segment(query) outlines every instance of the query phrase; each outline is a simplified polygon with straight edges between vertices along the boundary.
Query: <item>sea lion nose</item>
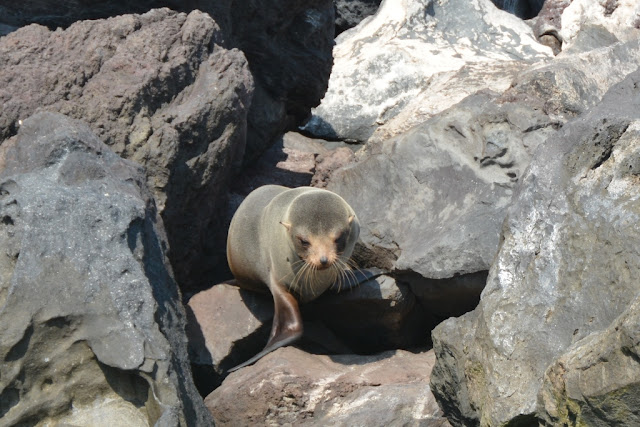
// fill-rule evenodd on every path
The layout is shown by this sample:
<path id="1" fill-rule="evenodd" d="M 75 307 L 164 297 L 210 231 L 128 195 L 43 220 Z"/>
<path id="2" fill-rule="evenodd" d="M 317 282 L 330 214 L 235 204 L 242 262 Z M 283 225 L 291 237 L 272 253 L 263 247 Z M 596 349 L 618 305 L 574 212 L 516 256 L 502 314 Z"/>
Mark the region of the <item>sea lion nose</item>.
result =
<path id="1" fill-rule="evenodd" d="M 320 261 L 320 262 L 322 266 L 326 266 L 328 263 L 328 258 L 326 256 L 322 256 L 319 261 Z"/>

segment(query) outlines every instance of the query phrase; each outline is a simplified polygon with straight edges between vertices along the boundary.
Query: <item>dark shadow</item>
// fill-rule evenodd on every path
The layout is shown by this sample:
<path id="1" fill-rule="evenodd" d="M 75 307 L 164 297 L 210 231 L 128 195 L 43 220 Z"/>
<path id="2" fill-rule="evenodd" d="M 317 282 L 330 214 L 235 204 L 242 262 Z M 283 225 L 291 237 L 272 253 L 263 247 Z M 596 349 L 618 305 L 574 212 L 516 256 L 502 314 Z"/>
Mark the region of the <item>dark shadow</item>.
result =
<path id="1" fill-rule="evenodd" d="M 497 7 L 518 17 L 525 20 L 536 17 L 540 12 L 544 4 L 545 0 L 491 0 Z"/>
<path id="2" fill-rule="evenodd" d="M 163 410 L 155 400 L 154 395 L 151 391 L 151 386 L 136 370 L 124 370 L 112 367 L 102 363 L 96 358 L 96 362 L 101 370 L 107 383 L 109 384 L 110 388 L 124 400 L 132 404 L 137 408 L 145 408 L 150 425 L 153 425 L 162 415 Z"/>
<path id="3" fill-rule="evenodd" d="M 238 195 L 245 196 L 258 187 L 266 185 L 280 185 L 291 188 L 310 185 L 313 173 L 305 173 L 292 171 L 281 168 L 277 165 L 281 162 L 287 161 L 288 155 L 285 151 L 283 138 L 281 137 L 267 150 L 259 157 L 244 167 L 242 171 L 233 179 L 230 187 L 232 192 Z M 239 200 L 231 210 L 231 217 L 239 205 Z"/>
<path id="4" fill-rule="evenodd" d="M 412 291 L 417 297 L 426 312 L 430 313 L 434 318 L 441 321 L 451 317 L 457 317 L 475 309 L 480 300 L 480 296 L 486 284 L 489 271 L 482 271 L 474 273 L 459 275 L 444 279 L 428 279 L 413 271 L 393 272 L 393 277 L 409 285 Z"/>
<path id="5" fill-rule="evenodd" d="M 171 271 L 167 268 L 169 262 L 165 254 L 166 243 L 158 233 L 159 226 L 155 223 L 159 217 L 153 199 L 149 199 L 147 203 L 146 216 L 144 220 L 136 220 L 131 223 L 127 235 L 128 243 L 133 254 L 138 255 L 142 250 L 140 263 L 149 282 L 156 305 L 154 319 L 160 331 L 168 341 L 171 352 L 167 362 L 169 370 L 174 372 L 177 377 L 175 382 L 177 395 L 186 397 L 183 399 L 185 419 L 193 420 L 199 419 L 194 403 L 188 396 L 192 396 L 197 390 L 191 387 L 193 378 L 190 366 L 187 345 L 184 341 L 186 322 L 186 317 L 178 287 L 172 276 Z"/>

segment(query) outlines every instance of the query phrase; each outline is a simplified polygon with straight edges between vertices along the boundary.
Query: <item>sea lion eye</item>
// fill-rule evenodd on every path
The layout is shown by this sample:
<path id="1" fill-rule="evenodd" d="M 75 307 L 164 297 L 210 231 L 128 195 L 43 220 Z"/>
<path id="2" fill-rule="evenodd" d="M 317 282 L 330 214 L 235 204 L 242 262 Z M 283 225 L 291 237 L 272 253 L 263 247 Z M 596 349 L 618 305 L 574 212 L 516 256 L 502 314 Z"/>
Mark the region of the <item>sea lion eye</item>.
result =
<path id="1" fill-rule="evenodd" d="M 302 245 L 304 247 L 308 247 L 310 244 L 310 242 L 303 237 L 301 236 L 297 236 L 297 238 L 301 246 Z"/>
<path id="2" fill-rule="evenodd" d="M 345 244 L 345 241 L 347 237 L 347 231 L 343 231 L 335 238 L 334 243 L 339 247 Z"/>

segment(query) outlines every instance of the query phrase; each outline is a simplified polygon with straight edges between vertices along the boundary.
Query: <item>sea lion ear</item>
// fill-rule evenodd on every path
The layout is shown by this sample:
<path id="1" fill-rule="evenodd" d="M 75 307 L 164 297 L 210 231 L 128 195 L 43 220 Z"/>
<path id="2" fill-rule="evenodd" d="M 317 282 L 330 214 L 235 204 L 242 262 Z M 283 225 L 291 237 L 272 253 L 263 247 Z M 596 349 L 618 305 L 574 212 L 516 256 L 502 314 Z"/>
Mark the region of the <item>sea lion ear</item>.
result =
<path id="1" fill-rule="evenodd" d="M 281 223 L 289 232 L 291 228 L 291 224 L 286 222 L 280 221 L 280 225 Z"/>
<path id="2" fill-rule="evenodd" d="M 348 223 L 351 225 L 355 217 L 355 214 L 351 215 L 350 215 L 348 219 Z"/>

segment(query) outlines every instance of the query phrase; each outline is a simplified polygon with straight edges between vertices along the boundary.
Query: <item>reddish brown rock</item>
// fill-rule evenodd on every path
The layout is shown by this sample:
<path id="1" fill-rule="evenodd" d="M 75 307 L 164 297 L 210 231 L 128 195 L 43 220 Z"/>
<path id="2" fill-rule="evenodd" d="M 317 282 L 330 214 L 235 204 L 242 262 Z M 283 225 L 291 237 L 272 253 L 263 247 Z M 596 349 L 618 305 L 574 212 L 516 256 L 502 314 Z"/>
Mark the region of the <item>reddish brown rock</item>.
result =
<path id="1" fill-rule="evenodd" d="M 289 423 L 295 425 L 401 425 L 447 426 L 429 388 L 429 378 L 435 359 L 432 351 L 415 354 L 399 350 L 372 356 L 343 355 L 339 356 L 310 355 L 292 347 L 284 347 L 266 356 L 254 365 L 231 374 L 222 385 L 205 399 L 205 403 L 213 415 L 217 425 L 281 425 Z"/>
<path id="2" fill-rule="evenodd" d="M 220 284 L 194 295 L 188 302 L 189 323 L 188 332 L 190 343 L 192 364 L 213 366 L 219 374 L 244 361 L 242 357 L 242 351 L 238 353 L 236 346 L 240 346 L 250 354 L 259 352 L 266 341 L 269 330 L 270 321 L 273 316 L 273 306 L 271 298 L 268 294 L 263 295 L 243 290 L 235 286 L 224 284 Z"/>

